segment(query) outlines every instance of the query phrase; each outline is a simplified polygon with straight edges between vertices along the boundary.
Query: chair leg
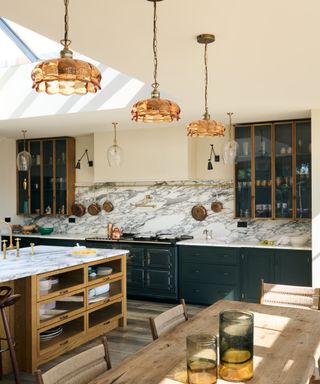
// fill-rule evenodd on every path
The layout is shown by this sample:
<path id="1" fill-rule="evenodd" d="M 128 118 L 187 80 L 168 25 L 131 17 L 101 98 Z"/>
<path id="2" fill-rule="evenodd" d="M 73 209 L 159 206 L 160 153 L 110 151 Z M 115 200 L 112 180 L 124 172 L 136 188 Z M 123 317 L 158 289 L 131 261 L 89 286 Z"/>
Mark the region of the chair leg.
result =
<path id="1" fill-rule="evenodd" d="M 21 384 L 20 378 L 19 376 L 19 372 L 15 351 L 14 346 L 14 342 L 12 338 L 7 318 L 5 311 L 2 307 L 1 312 L 3 323 L 4 328 L 7 339 L 8 346 L 10 354 L 12 367 L 15 379 L 15 383 L 17 384 Z"/>

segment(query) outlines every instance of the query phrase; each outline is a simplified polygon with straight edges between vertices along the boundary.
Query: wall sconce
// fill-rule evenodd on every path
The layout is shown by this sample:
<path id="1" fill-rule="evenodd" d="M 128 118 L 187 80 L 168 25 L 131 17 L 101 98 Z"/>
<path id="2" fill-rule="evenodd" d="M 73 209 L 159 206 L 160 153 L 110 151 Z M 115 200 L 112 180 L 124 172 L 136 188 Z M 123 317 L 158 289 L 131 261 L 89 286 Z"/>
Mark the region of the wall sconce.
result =
<path id="1" fill-rule="evenodd" d="M 208 170 L 212 170 L 213 168 L 212 159 L 213 153 L 214 155 L 214 162 L 219 162 L 220 160 L 220 156 L 215 153 L 214 149 L 213 144 L 210 144 L 211 147 L 210 156 L 208 160 L 208 164 L 207 168 Z"/>
<path id="2" fill-rule="evenodd" d="M 87 162 L 89 167 L 93 167 L 93 161 L 91 161 L 89 160 L 88 151 L 86 148 L 83 154 L 79 160 L 78 160 L 75 168 L 78 169 L 80 169 L 81 168 L 80 163 L 84 156 L 86 155 L 87 159 Z"/>

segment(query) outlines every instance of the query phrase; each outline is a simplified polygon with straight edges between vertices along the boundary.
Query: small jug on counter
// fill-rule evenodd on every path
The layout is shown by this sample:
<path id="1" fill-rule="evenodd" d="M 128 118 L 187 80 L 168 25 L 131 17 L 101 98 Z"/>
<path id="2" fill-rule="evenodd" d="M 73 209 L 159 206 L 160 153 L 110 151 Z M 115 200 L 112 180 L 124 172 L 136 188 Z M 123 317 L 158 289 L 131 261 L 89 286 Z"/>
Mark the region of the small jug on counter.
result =
<path id="1" fill-rule="evenodd" d="M 114 240 L 118 240 L 120 239 L 122 235 L 122 231 L 119 228 L 115 227 L 114 227 L 112 231 L 112 236 L 110 237 Z"/>

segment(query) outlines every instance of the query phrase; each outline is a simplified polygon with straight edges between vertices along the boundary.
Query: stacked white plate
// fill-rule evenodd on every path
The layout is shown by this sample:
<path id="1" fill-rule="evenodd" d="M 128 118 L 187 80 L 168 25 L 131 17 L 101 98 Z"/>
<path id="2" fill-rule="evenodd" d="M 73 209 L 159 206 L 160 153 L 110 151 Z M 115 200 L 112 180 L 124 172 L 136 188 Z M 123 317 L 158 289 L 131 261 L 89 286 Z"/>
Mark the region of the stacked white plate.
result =
<path id="1" fill-rule="evenodd" d="M 100 266 L 98 267 L 97 268 L 97 275 L 100 276 L 106 276 L 111 274 L 112 272 L 112 268 L 107 266 Z"/>
<path id="2" fill-rule="evenodd" d="M 48 330 L 41 333 L 40 336 L 40 340 L 42 341 L 46 341 L 50 340 L 55 337 L 59 336 L 63 331 L 63 327 L 61 326 L 57 326 L 59 327 L 52 328 Z"/>

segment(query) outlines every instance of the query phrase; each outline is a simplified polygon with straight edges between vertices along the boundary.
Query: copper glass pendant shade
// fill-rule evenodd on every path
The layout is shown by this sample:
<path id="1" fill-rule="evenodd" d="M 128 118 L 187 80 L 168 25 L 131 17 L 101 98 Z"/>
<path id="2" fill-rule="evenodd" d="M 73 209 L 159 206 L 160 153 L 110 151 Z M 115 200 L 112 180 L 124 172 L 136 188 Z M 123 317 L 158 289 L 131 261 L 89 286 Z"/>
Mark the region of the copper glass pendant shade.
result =
<path id="1" fill-rule="evenodd" d="M 147 0 L 153 2 L 154 6 L 153 29 L 153 44 L 154 66 L 154 81 L 152 85 L 153 89 L 151 93 L 151 98 L 144 100 L 139 101 L 133 105 L 131 113 L 132 113 L 132 120 L 136 121 L 147 122 L 169 122 L 176 121 L 180 119 L 180 107 L 174 102 L 170 100 L 160 98 L 160 93 L 158 89 L 159 85 L 157 81 L 158 58 L 157 53 L 157 15 L 156 10 L 157 2 L 163 0 Z"/>
<path id="2" fill-rule="evenodd" d="M 215 41 L 215 36 L 210 34 L 202 34 L 197 36 L 197 42 L 201 44 L 205 44 L 204 58 L 205 68 L 205 112 L 202 120 L 193 121 L 189 124 L 187 128 L 187 132 L 188 136 L 194 137 L 201 136 L 201 137 L 208 136 L 224 136 L 225 128 L 223 123 L 215 121 L 210 119 L 210 115 L 208 111 L 208 91 L 207 93 L 208 85 L 208 78 L 207 55 L 207 45 Z"/>
<path id="3" fill-rule="evenodd" d="M 46 60 L 41 62 L 36 65 L 32 72 L 31 77 L 33 81 L 33 88 L 38 92 L 45 92 L 48 94 L 55 94 L 59 93 L 66 96 L 74 94 L 81 95 L 87 94 L 88 92 L 93 93 L 100 89 L 101 73 L 94 65 L 81 60 L 73 59 L 73 53 L 69 48 L 71 42 L 68 38 L 68 10 L 69 0 L 64 0 L 65 10 L 65 31 L 64 38 L 60 41 L 64 48 L 60 53 L 60 58 Z"/>

